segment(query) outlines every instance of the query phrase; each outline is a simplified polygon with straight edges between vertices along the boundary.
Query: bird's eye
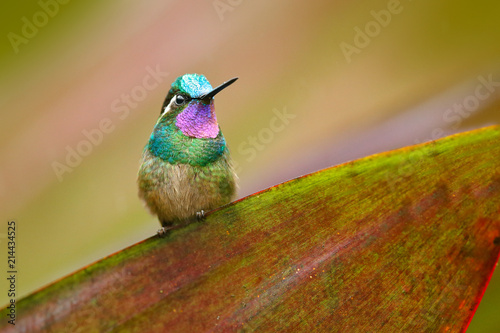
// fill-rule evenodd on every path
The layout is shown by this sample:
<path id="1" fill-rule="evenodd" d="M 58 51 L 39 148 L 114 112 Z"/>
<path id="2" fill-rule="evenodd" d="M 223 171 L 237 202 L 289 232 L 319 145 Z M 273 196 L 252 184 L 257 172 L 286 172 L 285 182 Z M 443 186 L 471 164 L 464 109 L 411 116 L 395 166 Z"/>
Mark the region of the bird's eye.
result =
<path id="1" fill-rule="evenodd" d="M 176 95 L 175 100 L 175 104 L 178 106 L 180 106 L 186 103 L 187 99 L 187 98 L 181 95 Z"/>

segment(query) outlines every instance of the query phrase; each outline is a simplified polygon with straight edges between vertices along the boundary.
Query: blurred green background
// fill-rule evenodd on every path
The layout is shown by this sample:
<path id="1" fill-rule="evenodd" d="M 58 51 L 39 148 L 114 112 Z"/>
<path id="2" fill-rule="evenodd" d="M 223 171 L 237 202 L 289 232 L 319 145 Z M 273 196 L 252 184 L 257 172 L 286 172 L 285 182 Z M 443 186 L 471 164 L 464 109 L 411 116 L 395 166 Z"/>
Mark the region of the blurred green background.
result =
<path id="1" fill-rule="evenodd" d="M 496 1 L 328 1 L 268 1 L 218 0 L 201 2 L 187 1 L 93 1 L 44 0 L 2 3 L 0 17 L 2 41 L 0 45 L 0 182 L 1 240 L 4 245 L 8 219 L 17 221 L 18 293 L 25 295 L 81 267 L 154 234 L 160 224 L 148 214 L 137 197 L 135 180 L 140 156 L 171 83 L 178 75 L 195 72 L 205 74 L 214 86 L 236 75 L 241 80 L 216 97 L 217 116 L 240 172 L 240 197 L 303 174 L 378 152 L 422 142 L 445 135 L 500 122 L 500 15 L 500 2 Z M 500 332 L 500 272 L 496 272 L 470 327 L 469 332 Z M 0 278 L 0 304 L 8 303 L 6 280 Z M 5 272 L 6 258 L 0 264 Z"/>

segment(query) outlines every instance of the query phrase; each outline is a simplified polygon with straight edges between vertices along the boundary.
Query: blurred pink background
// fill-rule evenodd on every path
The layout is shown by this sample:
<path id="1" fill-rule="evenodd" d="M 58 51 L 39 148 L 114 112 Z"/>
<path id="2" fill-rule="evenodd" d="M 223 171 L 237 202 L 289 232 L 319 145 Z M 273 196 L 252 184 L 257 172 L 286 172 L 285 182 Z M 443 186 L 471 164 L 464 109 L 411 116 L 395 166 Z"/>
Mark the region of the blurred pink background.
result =
<path id="1" fill-rule="evenodd" d="M 312 171 L 368 155 L 499 122 L 500 89 L 500 3 L 492 1 L 366 1 L 359 3 L 344 1 L 277 1 L 273 2 L 225 0 L 203 2 L 179 1 L 110 1 L 103 3 L 44 0 L 27 4 L 3 4 L 0 18 L 3 36 L 0 52 L 1 79 L 0 204 L 3 224 L 13 218 L 17 223 L 18 292 L 23 296 L 83 266 L 154 234 L 159 225 L 138 200 L 135 180 L 140 156 L 173 79 L 185 73 L 203 73 L 214 86 L 237 75 L 240 79 L 216 98 L 217 116 L 239 171 L 240 197 Z M 469 332 L 499 332 L 500 272 L 495 274 Z M 0 293 L 1 305 L 9 302 L 5 292 Z"/>

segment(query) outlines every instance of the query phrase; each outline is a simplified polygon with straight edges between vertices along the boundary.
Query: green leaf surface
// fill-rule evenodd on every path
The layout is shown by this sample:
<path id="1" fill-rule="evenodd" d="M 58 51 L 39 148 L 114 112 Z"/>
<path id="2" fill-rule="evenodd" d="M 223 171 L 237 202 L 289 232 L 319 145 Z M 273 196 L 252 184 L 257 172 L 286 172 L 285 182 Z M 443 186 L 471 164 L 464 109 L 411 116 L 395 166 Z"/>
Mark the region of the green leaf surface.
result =
<path id="1" fill-rule="evenodd" d="M 2 319 L 0 328 L 4 332 L 78 332 L 111 331 L 140 332 L 279 331 L 400 332 L 456 332 L 465 330 L 482 296 L 498 259 L 500 248 L 500 128 L 490 127 L 436 141 L 376 155 L 313 173 L 265 190 L 214 211 L 203 221 L 173 232 L 163 239 L 153 237 L 108 257 L 65 278 L 18 302 L 15 328 Z M 5 319 L 10 309 L 3 309 L 0 314 Z"/>

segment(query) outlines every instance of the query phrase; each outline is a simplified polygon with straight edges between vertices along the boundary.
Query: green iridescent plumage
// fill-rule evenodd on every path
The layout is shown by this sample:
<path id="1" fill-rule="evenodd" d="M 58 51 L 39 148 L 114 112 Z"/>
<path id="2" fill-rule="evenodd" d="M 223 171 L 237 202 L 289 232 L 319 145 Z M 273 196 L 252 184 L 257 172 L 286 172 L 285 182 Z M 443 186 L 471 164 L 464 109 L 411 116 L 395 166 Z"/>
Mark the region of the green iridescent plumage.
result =
<path id="1" fill-rule="evenodd" d="M 213 96 L 235 80 L 229 81 L 221 86 L 213 89 L 203 75 L 187 74 L 176 79 L 163 104 L 162 111 L 143 153 L 141 166 L 138 175 L 139 194 L 153 214 L 157 215 L 163 227 L 169 228 L 188 223 L 198 212 L 211 210 L 229 202 L 234 198 L 236 187 L 235 176 L 224 137 L 218 125 L 214 111 Z"/>
<path id="2" fill-rule="evenodd" d="M 149 142 L 145 149 L 149 149 L 153 155 L 160 158 L 165 161 L 174 164 L 178 163 L 189 164 L 193 166 L 203 166 L 215 162 L 226 149 L 226 145 L 224 137 L 220 129 L 216 138 L 196 138 L 185 135 L 176 125 L 176 118 L 177 114 L 173 113 L 169 113 L 160 119 L 154 129 Z"/>

